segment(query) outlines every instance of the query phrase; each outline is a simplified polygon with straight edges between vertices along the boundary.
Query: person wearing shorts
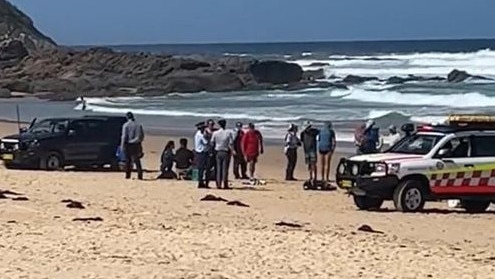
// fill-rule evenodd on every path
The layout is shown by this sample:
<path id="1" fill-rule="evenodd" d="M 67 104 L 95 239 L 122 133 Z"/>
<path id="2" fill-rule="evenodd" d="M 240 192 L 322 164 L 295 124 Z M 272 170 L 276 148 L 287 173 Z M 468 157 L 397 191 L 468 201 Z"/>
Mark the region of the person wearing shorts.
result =
<path id="1" fill-rule="evenodd" d="M 320 157 L 320 162 L 321 176 L 323 181 L 329 182 L 330 175 L 330 171 L 332 156 L 336 146 L 336 142 L 335 133 L 332 127 L 332 122 L 326 122 L 320 132 L 317 138 L 318 144 L 318 149 Z"/>
<path id="2" fill-rule="evenodd" d="M 249 177 L 251 181 L 255 181 L 255 176 L 254 178 L 256 168 L 256 164 L 258 161 L 259 154 L 263 154 L 264 150 L 263 143 L 263 139 L 261 134 L 255 127 L 254 123 L 249 123 L 247 130 L 242 138 L 241 147 L 242 145 L 242 153 L 244 154 L 246 162 L 248 163 L 249 173 Z"/>
<path id="3" fill-rule="evenodd" d="M 302 143 L 305 156 L 305 161 L 308 167 L 310 181 L 317 181 L 317 138 L 319 131 L 312 127 L 312 123 L 308 121 L 304 125 L 303 131 L 301 133 L 300 138 Z"/>

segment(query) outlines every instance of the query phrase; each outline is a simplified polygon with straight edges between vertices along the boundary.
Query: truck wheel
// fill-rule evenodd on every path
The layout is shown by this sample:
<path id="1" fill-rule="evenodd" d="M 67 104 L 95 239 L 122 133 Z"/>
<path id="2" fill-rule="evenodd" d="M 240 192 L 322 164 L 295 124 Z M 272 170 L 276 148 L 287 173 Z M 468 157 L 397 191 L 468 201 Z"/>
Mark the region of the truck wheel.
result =
<path id="1" fill-rule="evenodd" d="M 361 196 L 353 195 L 354 202 L 357 207 L 361 210 L 368 210 L 379 209 L 383 203 L 383 199 L 375 198 L 367 196 Z"/>
<path id="2" fill-rule="evenodd" d="M 415 212 L 420 211 L 423 209 L 425 202 L 425 193 L 424 188 L 421 182 L 416 180 L 405 180 L 398 185 L 393 194 L 393 198 L 394 204 L 397 210 L 404 212 Z"/>
<path id="3" fill-rule="evenodd" d="M 63 163 L 62 156 L 57 152 L 50 152 L 40 160 L 40 169 L 45 170 L 53 171 L 54 170 L 59 170 L 63 168 Z"/>
<path id="4" fill-rule="evenodd" d="M 490 201 L 470 200 L 461 200 L 461 207 L 465 209 L 467 213 L 481 213 L 486 211 L 490 205 Z"/>

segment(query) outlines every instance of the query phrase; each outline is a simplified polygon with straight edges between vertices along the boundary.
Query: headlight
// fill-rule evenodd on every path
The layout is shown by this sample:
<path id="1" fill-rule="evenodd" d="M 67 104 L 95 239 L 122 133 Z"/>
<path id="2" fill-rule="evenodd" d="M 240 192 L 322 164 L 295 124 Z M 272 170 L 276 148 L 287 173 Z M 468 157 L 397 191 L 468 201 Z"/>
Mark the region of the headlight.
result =
<path id="1" fill-rule="evenodd" d="M 400 163 L 391 163 L 393 164 L 388 164 L 388 173 L 391 174 L 395 174 L 399 173 L 400 169 Z"/>
<path id="2" fill-rule="evenodd" d="M 345 166 L 344 164 L 340 164 L 337 171 L 339 174 L 344 174 L 345 170 Z"/>
<path id="3" fill-rule="evenodd" d="M 359 173 L 359 169 L 358 164 L 357 166 L 356 164 L 352 166 L 351 170 L 351 174 L 354 175 L 358 175 Z"/>
<path id="4" fill-rule="evenodd" d="M 1 143 L 0 144 L 0 148 L 1 150 L 5 149 L 5 146 L 3 142 Z"/>
<path id="5" fill-rule="evenodd" d="M 373 172 L 381 173 L 385 173 L 386 171 L 386 165 L 381 163 L 375 165 L 375 171 Z"/>

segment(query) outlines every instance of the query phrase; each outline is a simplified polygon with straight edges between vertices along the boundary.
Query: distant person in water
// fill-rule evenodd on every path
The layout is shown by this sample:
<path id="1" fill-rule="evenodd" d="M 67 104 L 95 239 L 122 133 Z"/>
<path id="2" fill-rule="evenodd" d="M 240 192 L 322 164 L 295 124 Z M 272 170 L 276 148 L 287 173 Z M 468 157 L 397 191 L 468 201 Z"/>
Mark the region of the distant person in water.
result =
<path id="1" fill-rule="evenodd" d="M 255 178 L 256 164 L 257 164 L 259 155 L 264 154 L 263 138 L 260 132 L 255 129 L 255 123 L 249 123 L 248 128 L 244 135 L 242 139 L 242 151 L 246 161 L 248 165 L 249 173 L 249 177 L 252 184 L 255 184 L 256 180 Z"/>
<path id="2" fill-rule="evenodd" d="M 87 103 L 84 97 L 82 96 L 80 97 L 79 98 L 79 102 L 81 105 L 81 110 L 84 111 L 85 111 L 87 107 Z"/>
<path id="3" fill-rule="evenodd" d="M 241 145 L 244 134 L 243 127 L 243 122 L 237 122 L 236 127 L 234 131 L 234 149 L 235 153 L 234 154 L 233 171 L 235 179 L 250 179 L 247 175 L 247 163 L 244 155 L 242 151 L 242 147 Z"/>
<path id="4" fill-rule="evenodd" d="M 314 183 L 317 179 L 317 137 L 319 133 L 318 129 L 313 128 L 312 123 L 309 121 L 304 124 L 303 130 L 301 133 L 300 137 L 305 155 L 305 162 L 308 167 L 309 177 L 310 182 Z"/>
<path id="5" fill-rule="evenodd" d="M 320 131 L 317 137 L 320 160 L 321 177 L 323 181 L 328 182 L 330 181 L 330 173 L 332 156 L 336 147 L 336 136 L 332 126 L 332 122 L 326 122 L 323 127 Z"/>
<path id="6" fill-rule="evenodd" d="M 216 155 L 216 185 L 218 189 L 229 189 L 228 180 L 228 174 L 231 156 L 235 152 L 233 146 L 233 135 L 230 130 L 226 130 L 226 126 L 227 122 L 223 119 L 218 121 L 219 129 L 214 132 L 213 133 L 211 141 L 215 151 Z"/>
<path id="7" fill-rule="evenodd" d="M 285 139 L 284 153 L 287 158 L 287 164 L 285 178 L 286 181 L 295 181 L 297 180 L 294 175 L 295 168 L 297 164 L 297 156 L 298 158 L 297 151 L 298 147 L 301 146 L 301 142 L 297 135 L 298 129 L 297 125 L 291 124 L 288 129 Z"/>
<path id="8" fill-rule="evenodd" d="M 175 155 L 174 153 L 175 145 L 174 141 L 169 141 L 166 145 L 162 153 L 161 158 L 161 174 L 158 178 L 167 179 L 177 179 L 177 175 L 173 170 L 174 159 Z"/>

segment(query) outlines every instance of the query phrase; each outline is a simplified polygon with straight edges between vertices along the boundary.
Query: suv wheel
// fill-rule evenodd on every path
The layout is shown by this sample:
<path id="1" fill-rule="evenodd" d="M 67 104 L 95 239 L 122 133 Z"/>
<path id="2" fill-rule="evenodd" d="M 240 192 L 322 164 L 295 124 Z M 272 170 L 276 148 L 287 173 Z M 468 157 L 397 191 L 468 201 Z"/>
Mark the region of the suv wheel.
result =
<path id="1" fill-rule="evenodd" d="M 361 210 L 369 210 L 378 209 L 382 206 L 383 202 L 383 199 L 370 197 L 368 196 L 361 196 L 353 195 L 354 202 L 357 207 Z"/>
<path id="2" fill-rule="evenodd" d="M 404 212 L 415 212 L 420 211 L 423 209 L 425 202 L 425 193 L 424 188 L 421 182 L 416 180 L 405 180 L 398 185 L 394 192 L 393 197 L 394 204 L 397 210 Z"/>
<path id="3" fill-rule="evenodd" d="M 58 170 L 62 168 L 63 166 L 63 162 L 62 158 L 59 153 L 55 152 L 50 152 L 43 158 L 41 160 L 40 164 L 40 168 L 44 170 Z"/>
<path id="4" fill-rule="evenodd" d="M 467 213 L 481 213 L 486 211 L 490 205 L 490 201 L 476 200 L 461 200 L 461 207 L 465 209 Z"/>

